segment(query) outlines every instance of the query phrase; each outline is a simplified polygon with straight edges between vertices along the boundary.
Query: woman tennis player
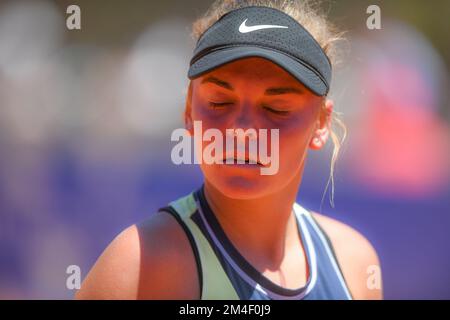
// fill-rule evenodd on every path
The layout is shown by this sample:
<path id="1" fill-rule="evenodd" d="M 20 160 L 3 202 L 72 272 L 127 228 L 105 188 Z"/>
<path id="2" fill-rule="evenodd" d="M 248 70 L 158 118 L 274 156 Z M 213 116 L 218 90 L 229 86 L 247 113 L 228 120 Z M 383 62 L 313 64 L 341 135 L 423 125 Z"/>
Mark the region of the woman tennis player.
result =
<path id="1" fill-rule="evenodd" d="M 108 246 L 85 279 L 76 297 L 82 299 L 376 299 L 383 297 L 380 286 L 369 285 L 370 270 L 380 270 L 376 252 L 364 237 L 348 226 L 335 220 L 307 210 L 295 202 L 300 185 L 308 151 L 321 149 L 330 136 L 335 144 L 332 160 L 332 173 L 340 141 L 331 128 L 335 115 L 332 101 L 327 98 L 332 74 L 333 44 L 337 37 L 324 17 L 302 1 L 283 1 L 257 0 L 239 1 L 223 0 L 215 3 L 202 18 L 194 23 L 194 33 L 198 41 L 192 57 L 188 74 L 190 81 L 186 102 L 185 115 L 186 129 L 194 136 L 195 123 L 201 123 L 203 130 L 214 129 L 234 141 L 236 129 L 245 130 L 244 140 L 252 140 L 250 132 L 256 132 L 256 139 L 260 139 L 260 128 L 277 133 L 277 135 L 266 134 L 267 151 L 278 154 L 279 162 L 271 174 L 260 174 L 268 165 L 254 149 L 238 150 L 226 147 L 220 156 L 225 163 L 200 162 L 205 183 L 198 190 L 169 204 L 142 223 L 127 228 Z"/>

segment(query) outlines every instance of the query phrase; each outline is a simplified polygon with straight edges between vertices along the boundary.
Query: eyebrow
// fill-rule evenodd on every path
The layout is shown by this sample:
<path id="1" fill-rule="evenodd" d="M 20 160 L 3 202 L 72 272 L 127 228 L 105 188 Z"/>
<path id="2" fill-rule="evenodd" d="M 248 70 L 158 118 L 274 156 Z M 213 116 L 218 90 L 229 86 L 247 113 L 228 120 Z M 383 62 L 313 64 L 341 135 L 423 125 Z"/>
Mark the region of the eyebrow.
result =
<path id="1" fill-rule="evenodd" d="M 225 81 L 219 79 L 215 77 L 209 76 L 201 81 L 201 84 L 208 83 L 212 83 L 229 90 L 234 90 L 233 86 L 229 83 Z"/>
<path id="2" fill-rule="evenodd" d="M 303 94 L 303 90 L 293 87 L 278 87 L 276 88 L 270 88 L 265 91 L 265 95 L 272 95 L 291 94 Z"/>
<path id="3" fill-rule="evenodd" d="M 303 94 L 304 92 L 303 90 L 298 88 L 292 87 L 272 87 L 274 88 L 269 88 L 265 90 L 265 95 L 269 95 L 271 96 L 275 95 L 288 94 Z M 212 76 L 208 76 L 210 77 L 204 78 L 201 82 L 201 84 L 208 83 L 212 83 L 229 90 L 234 91 L 234 90 L 233 86 L 229 83 L 225 81 Z"/>

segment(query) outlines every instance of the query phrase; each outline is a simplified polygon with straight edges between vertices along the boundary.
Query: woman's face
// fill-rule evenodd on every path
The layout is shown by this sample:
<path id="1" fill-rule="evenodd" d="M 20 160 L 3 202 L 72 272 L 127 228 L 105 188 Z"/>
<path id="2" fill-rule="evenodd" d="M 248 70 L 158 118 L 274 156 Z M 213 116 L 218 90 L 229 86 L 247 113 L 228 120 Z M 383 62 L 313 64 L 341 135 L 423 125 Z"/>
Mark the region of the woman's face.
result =
<path id="1" fill-rule="evenodd" d="M 238 199 L 250 199 L 267 195 L 281 189 L 296 178 L 300 179 L 308 148 L 320 149 L 327 139 L 332 107 L 331 101 L 327 101 L 323 109 L 324 97 L 316 96 L 282 68 L 267 60 L 260 58 L 246 58 L 227 64 L 197 78 L 191 81 L 191 99 L 187 102 L 186 115 L 186 126 L 193 135 L 194 121 L 201 121 L 203 132 L 212 128 L 219 129 L 225 139 L 228 129 L 256 129 L 257 134 L 260 129 L 267 129 L 267 153 L 272 161 L 280 161 L 276 174 L 266 175 L 261 174 L 261 164 L 208 164 L 204 162 L 200 165 L 206 180 L 226 196 Z M 224 142 L 223 149 L 223 158 L 229 158 L 230 151 L 233 154 L 239 141 L 235 140 L 233 150 L 227 150 Z M 249 140 L 246 138 L 245 151 L 246 158 L 258 157 L 256 153 L 249 152 Z M 279 129 L 279 137 L 278 141 L 272 141 L 270 131 L 274 129 Z M 211 142 L 202 142 L 202 151 Z M 258 133 L 258 143 L 265 142 Z M 278 148 L 272 147 L 278 142 Z M 265 166 L 276 165 L 272 163 Z"/>

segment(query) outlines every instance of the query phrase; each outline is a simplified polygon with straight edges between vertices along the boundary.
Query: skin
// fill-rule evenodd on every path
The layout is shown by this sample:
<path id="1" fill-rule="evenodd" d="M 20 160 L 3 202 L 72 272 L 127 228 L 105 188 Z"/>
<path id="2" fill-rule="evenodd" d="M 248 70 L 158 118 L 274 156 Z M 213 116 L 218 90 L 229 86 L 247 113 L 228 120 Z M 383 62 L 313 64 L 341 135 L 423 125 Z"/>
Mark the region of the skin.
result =
<path id="1" fill-rule="evenodd" d="M 260 174 L 259 165 L 200 165 L 205 179 L 205 193 L 207 200 L 228 237 L 243 256 L 266 277 L 276 284 L 292 289 L 305 285 L 309 272 L 302 243 L 298 235 L 292 208 L 301 183 L 305 161 L 309 150 L 319 150 L 324 146 L 329 136 L 333 102 L 323 97 L 316 96 L 288 73 L 270 61 L 259 58 L 247 58 L 227 64 L 193 80 L 190 85 L 185 114 L 186 128 L 193 134 L 193 121 L 202 121 L 203 130 L 216 127 L 225 135 L 225 128 L 280 129 L 279 155 L 280 162 L 278 174 L 266 176 Z M 108 246 L 87 276 L 75 297 L 80 299 L 198 299 L 200 295 L 195 259 L 184 231 L 172 217 L 165 213 L 156 213 L 142 223 L 127 228 Z M 329 236 L 350 291 L 354 299 L 382 299 L 382 289 L 368 289 L 368 268 L 373 265 L 380 266 L 377 254 L 369 242 L 354 229 L 333 219 L 314 213 L 315 218 Z"/>

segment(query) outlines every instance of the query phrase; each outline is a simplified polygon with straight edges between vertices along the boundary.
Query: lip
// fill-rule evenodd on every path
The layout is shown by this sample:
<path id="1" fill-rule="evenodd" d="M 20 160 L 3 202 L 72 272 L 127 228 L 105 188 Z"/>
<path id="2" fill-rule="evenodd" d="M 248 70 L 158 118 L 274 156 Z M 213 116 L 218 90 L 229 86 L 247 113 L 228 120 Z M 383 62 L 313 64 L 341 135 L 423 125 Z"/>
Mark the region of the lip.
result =
<path id="1" fill-rule="evenodd" d="M 225 157 L 223 160 L 223 164 L 227 165 L 244 166 L 253 166 L 264 167 L 264 165 L 258 161 L 254 159 L 253 159 L 252 163 L 250 163 L 250 159 L 248 157 L 244 158 L 230 157 Z M 238 160 L 243 160 L 246 162 L 244 163 L 238 163 Z M 232 163 L 228 163 L 226 162 L 230 160 L 234 161 Z"/>

